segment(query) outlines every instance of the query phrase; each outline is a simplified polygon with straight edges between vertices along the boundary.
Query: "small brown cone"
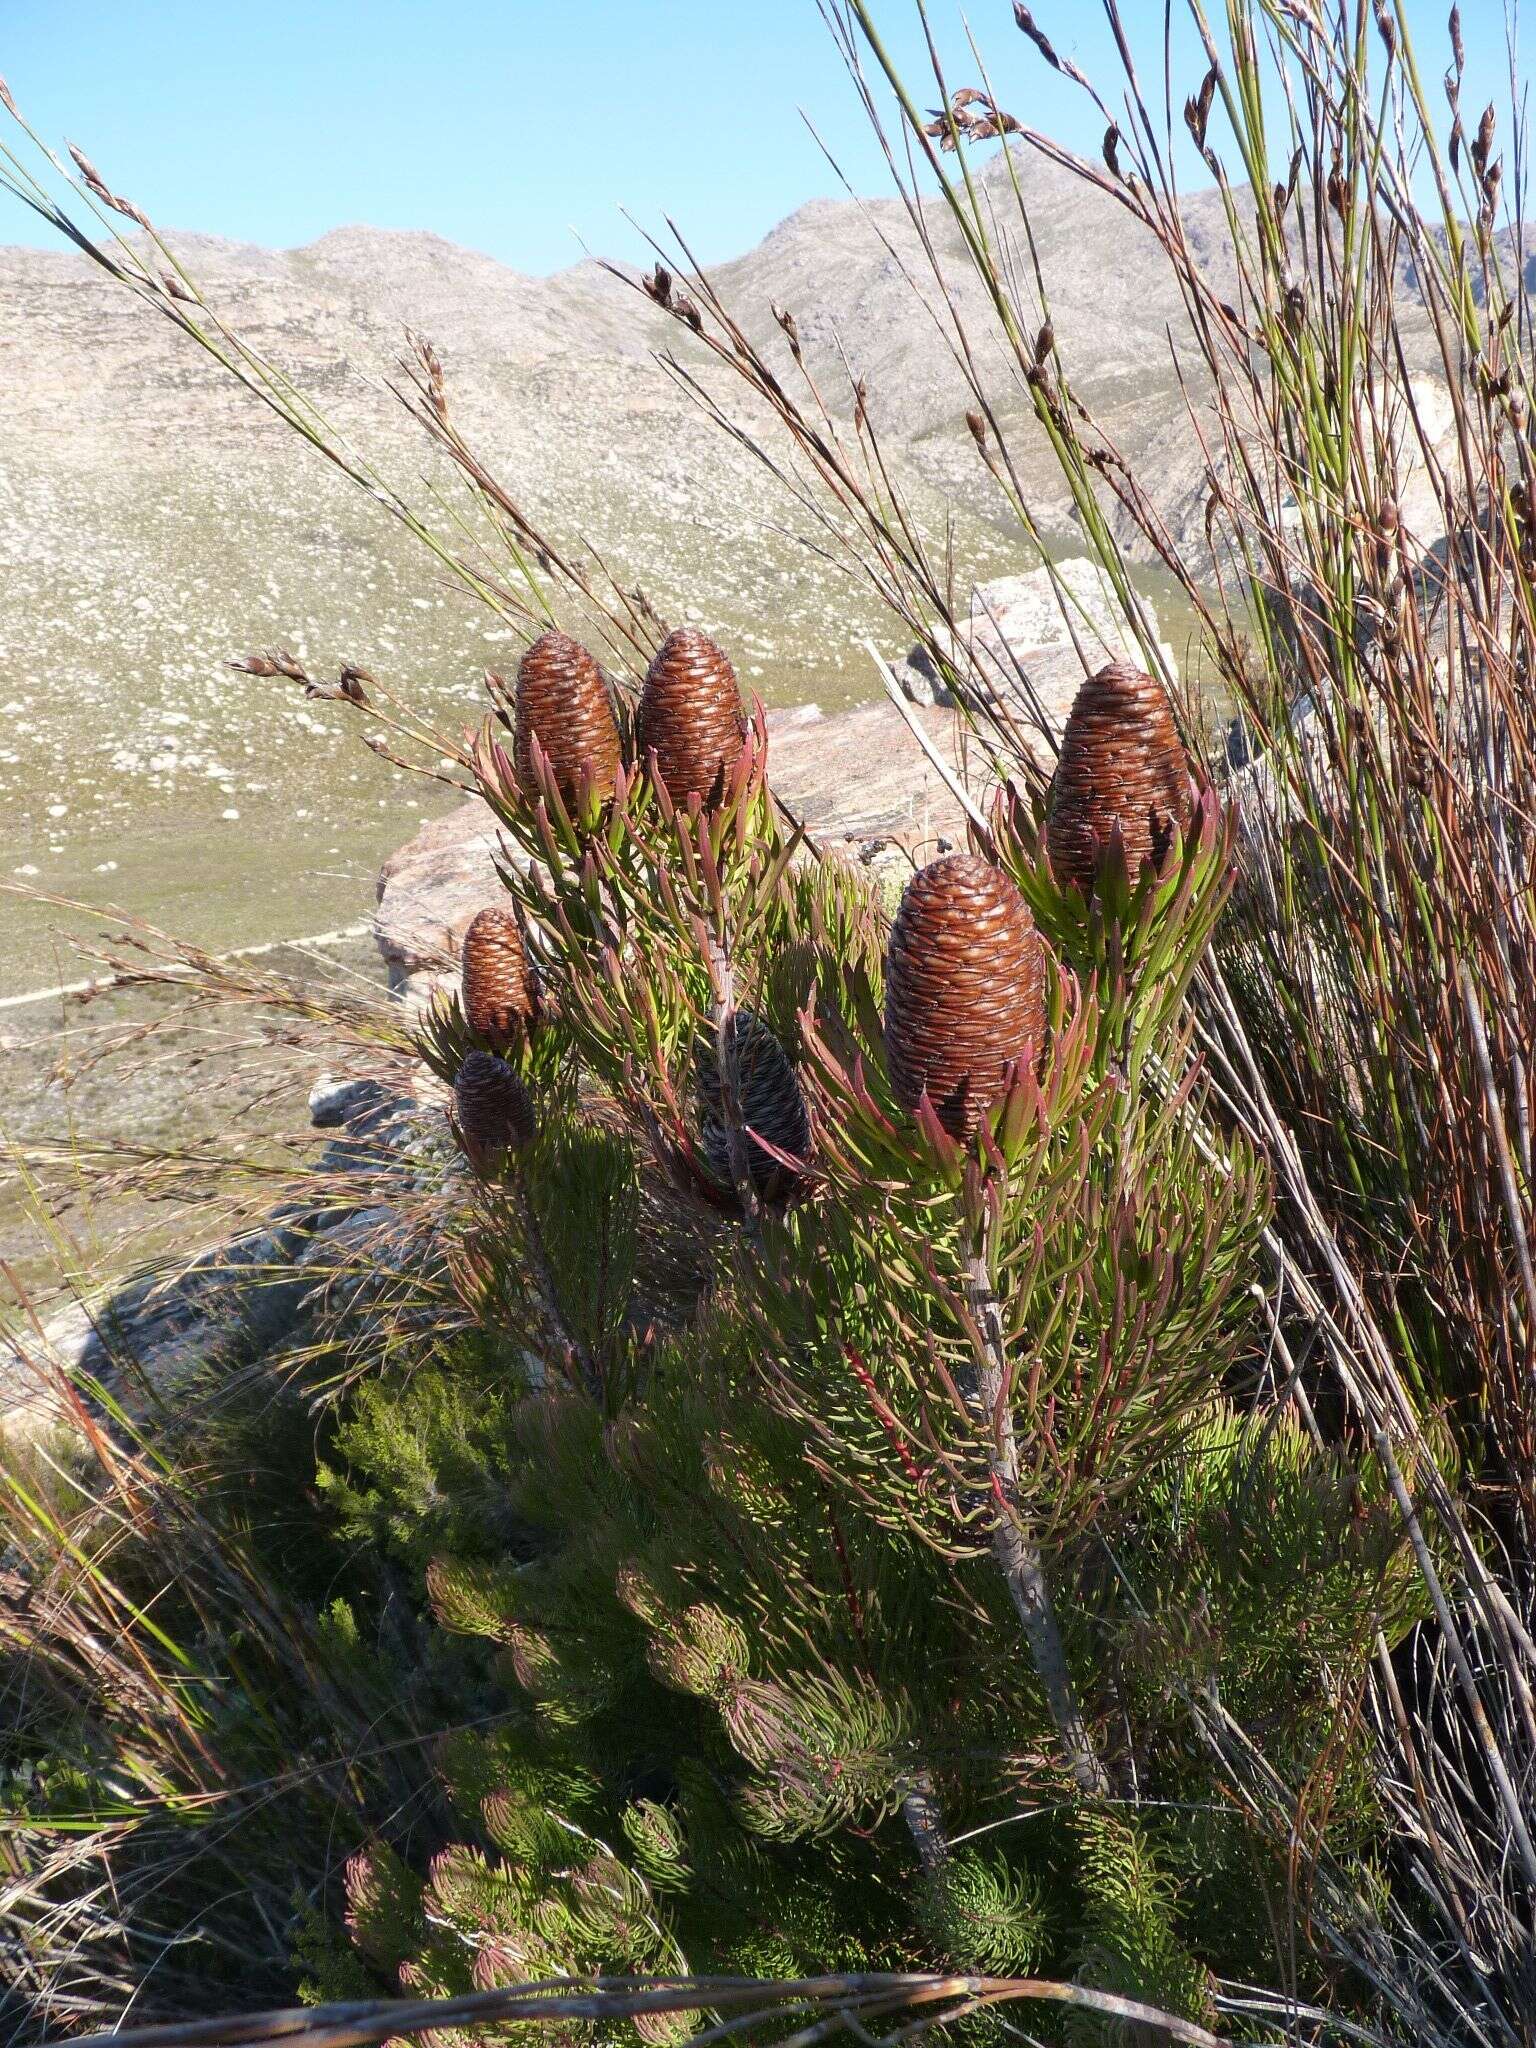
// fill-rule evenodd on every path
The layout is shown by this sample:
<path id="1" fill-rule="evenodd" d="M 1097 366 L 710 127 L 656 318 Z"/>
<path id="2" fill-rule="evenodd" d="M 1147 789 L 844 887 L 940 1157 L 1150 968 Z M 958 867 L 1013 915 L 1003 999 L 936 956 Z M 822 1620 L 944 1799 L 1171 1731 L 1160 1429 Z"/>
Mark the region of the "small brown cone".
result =
<path id="1" fill-rule="evenodd" d="M 1130 876 L 1134 883 L 1145 860 L 1160 867 L 1168 851 L 1174 826 L 1186 831 L 1194 809 L 1189 766 L 1163 686 L 1128 662 L 1108 665 L 1081 685 L 1067 723 L 1048 805 L 1047 842 L 1053 872 L 1059 884 L 1074 882 L 1087 894 L 1093 890 L 1100 860 L 1117 823 L 1122 834 Z"/>
<path id="2" fill-rule="evenodd" d="M 909 882 L 893 926 L 887 952 L 885 1043 L 892 1090 L 904 1108 L 915 1110 L 925 1089 L 939 1120 L 952 1137 L 964 1140 L 976 1130 L 984 1111 L 1004 1093 L 1011 1064 L 1039 1051 L 1044 1029 L 1044 947 L 1023 898 L 1007 876 L 976 856 L 955 853 L 929 864 Z"/>
<path id="3" fill-rule="evenodd" d="M 453 1117 L 463 1148 L 478 1173 L 492 1170 L 506 1152 L 522 1150 L 532 1139 L 536 1125 L 532 1100 L 519 1075 L 503 1060 L 491 1053 L 474 1049 L 463 1060 L 454 1084 Z"/>
<path id="4" fill-rule="evenodd" d="M 540 793 L 533 767 L 531 742 L 535 739 L 548 760 L 563 803 L 572 811 L 584 770 L 599 791 L 610 789 L 620 762 L 619 736 L 608 691 L 600 667 L 587 649 L 566 634 L 552 630 L 539 637 L 525 652 L 518 668 L 513 752 L 518 784 L 530 801 L 536 802 Z"/>
<path id="5" fill-rule="evenodd" d="M 763 1139 L 779 1151 L 804 1160 L 810 1144 L 809 1116 L 794 1066 L 769 1026 L 751 1010 L 736 1011 L 732 1027 L 742 1125 L 747 1126 L 746 1151 L 751 1180 L 759 1195 L 771 1200 L 785 1197 L 793 1187 L 795 1175 L 756 1140 Z M 716 1047 L 711 1039 L 702 1039 L 697 1048 L 695 1070 L 701 1109 L 701 1135 L 705 1160 L 713 1177 L 728 1188 L 733 1179 L 724 1099 Z"/>
<path id="6" fill-rule="evenodd" d="M 461 961 L 461 992 L 463 1011 L 472 1031 L 494 1051 L 514 1050 L 537 1019 L 536 983 L 530 971 L 519 925 L 511 910 L 491 905 L 476 914 L 465 933 Z"/>
<path id="7" fill-rule="evenodd" d="M 726 654 L 706 635 L 691 626 L 672 631 L 649 666 L 638 710 L 638 745 L 642 764 L 655 751 L 659 777 L 674 805 L 681 808 L 695 792 L 707 806 L 718 801 L 725 780 L 740 753 L 747 731 L 736 676 Z"/>

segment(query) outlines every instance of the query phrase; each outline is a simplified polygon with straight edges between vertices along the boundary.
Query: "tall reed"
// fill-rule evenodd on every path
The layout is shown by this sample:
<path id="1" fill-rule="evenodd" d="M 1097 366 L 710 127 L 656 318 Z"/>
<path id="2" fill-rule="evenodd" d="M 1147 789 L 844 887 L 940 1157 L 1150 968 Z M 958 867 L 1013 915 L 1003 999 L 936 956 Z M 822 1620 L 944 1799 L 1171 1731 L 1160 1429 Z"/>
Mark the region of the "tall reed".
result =
<path id="1" fill-rule="evenodd" d="M 1269 1243 L 1273 1389 L 1390 1483 L 1436 1610 L 1405 1665 L 1382 1651 L 1368 1709 L 1380 1733 L 1380 1791 L 1397 1816 L 1398 1878 L 1382 1913 L 1338 1872 L 1314 1871 L 1316 1926 L 1380 1988 L 1386 2012 L 1421 2039 L 1528 2039 L 1536 1889 L 1533 1586 L 1536 1582 L 1536 1225 L 1531 1048 L 1536 1039 L 1536 718 L 1529 340 L 1518 176 L 1505 180 L 1495 111 L 1464 111 L 1462 27 L 1451 10 L 1446 124 L 1433 120 L 1403 8 L 1232 0 L 1220 20 L 1188 0 L 1205 76 L 1179 81 L 1104 0 L 1120 73 L 1103 92 L 1060 54 L 1024 5 L 1013 10 L 1030 60 L 1071 81 L 1105 122 L 1101 160 L 1081 158 L 1018 119 L 975 45 L 971 80 L 951 81 L 931 37 L 933 115 L 892 64 L 871 6 L 854 0 L 825 10 L 931 263 L 980 458 L 1026 534 L 1038 534 L 1005 397 L 1024 400 L 1090 545 L 1136 625 L 1132 546 L 1176 577 L 1200 620 L 1207 659 L 1238 708 L 1250 765 L 1228 783 L 1243 829 L 1238 896 L 1194 991 L 1203 1049 L 1229 1117 L 1271 1161 L 1281 1200 Z M 1032 260 L 1029 153 L 1063 168 L 1149 236 L 1179 293 L 1187 328 L 1173 342 L 1204 526 L 1192 536 L 1091 415 L 1055 342 L 1048 285 Z M 1226 234 L 1213 262 L 1189 234 L 1174 142 L 1159 109 L 1181 103 L 1188 140 L 1218 192 Z M 1022 683 L 1011 705 L 961 693 L 974 733 L 1004 774 L 1034 775 L 1017 742 L 1031 708 Z M 970 332 L 939 251 L 938 221 L 954 226 L 992 317 L 987 335 Z M 1210 1728 L 1246 1798 L 1285 1800 L 1214 1701 Z M 786 398 L 779 416 L 800 448 L 820 460 L 822 416 Z M 891 543 L 885 517 L 863 515 L 868 554 L 882 560 Z M 1015 140 L 983 179 L 978 148 L 1000 134 Z M 1428 378 L 1448 401 L 1448 429 L 1426 415 Z M 1010 372 L 1000 383 L 981 367 L 1000 339 Z M 1009 65 L 1008 97 L 1027 108 L 1030 84 Z M 1415 528 L 1404 509 L 1415 496 L 1435 507 Z M 1438 1932 L 1427 1950 L 1420 1916 L 1428 1900 Z M 932 590 L 923 628 L 943 621 Z"/>

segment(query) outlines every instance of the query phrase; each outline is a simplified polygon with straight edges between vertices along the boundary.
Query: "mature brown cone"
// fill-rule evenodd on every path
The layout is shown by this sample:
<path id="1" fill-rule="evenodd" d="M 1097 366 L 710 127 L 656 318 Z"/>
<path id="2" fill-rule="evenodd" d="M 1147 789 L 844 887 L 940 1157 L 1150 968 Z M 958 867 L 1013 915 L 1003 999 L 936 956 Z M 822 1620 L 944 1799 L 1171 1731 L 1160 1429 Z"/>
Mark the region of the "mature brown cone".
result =
<path id="1" fill-rule="evenodd" d="M 553 630 L 541 635 L 525 652 L 518 668 L 514 736 L 514 761 L 519 785 L 531 802 L 540 794 L 533 768 L 531 742 L 535 738 L 549 761 L 563 803 L 572 810 L 583 770 L 587 770 L 599 791 L 611 788 L 620 760 L 619 737 L 608 690 L 599 666 L 587 649 L 566 634 Z"/>
<path id="2" fill-rule="evenodd" d="M 478 912 L 466 930 L 461 956 L 461 995 L 464 1014 L 473 1032 L 494 1050 L 514 1050 L 537 1016 L 536 982 L 530 971 L 519 925 L 511 910 L 492 905 Z"/>
<path id="3" fill-rule="evenodd" d="M 755 1190 L 767 1199 L 777 1199 L 789 1193 L 796 1175 L 756 1142 L 757 1135 L 782 1152 L 804 1160 L 811 1142 L 808 1111 L 793 1064 L 769 1026 L 752 1011 L 739 1010 L 734 1015 L 733 1034 L 742 1122 L 752 1135 L 746 1137 L 747 1163 Z M 713 1177 L 728 1187 L 734 1181 L 717 1050 L 711 1039 L 701 1039 L 696 1050 L 695 1075 L 701 1106 L 701 1135 L 705 1158 Z"/>
<path id="4" fill-rule="evenodd" d="M 1040 1047 L 1044 1029 L 1044 947 L 1023 898 L 1007 876 L 976 856 L 954 853 L 929 864 L 907 885 L 886 950 L 885 1046 L 892 1090 L 904 1107 L 915 1110 L 925 1088 L 943 1128 L 961 1140 L 975 1132 L 984 1110 L 1004 1093 L 1009 1066 Z"/>
<path id="5" fill-rule="evenodd" d="M 638 746 L 642 763 L 652 749 L 656 752 L 659 776 L 674 805 L 683 806 L 691 794 L 698 793 L 706 805 L 718 800 L 725 778 L 741 752 L 746 730 L 737 679 L 729 660 L 715 642 L 694 627 L 673 630 L 649 665 L 638 711 Z"/>
<path id="6" fill-rule="evenodd" d="M 1076 882 L 1086 895 L 1093 890 L 1100 858 L 1118 822 L 1133 882 L 1147 859 L 1159 867 L 1167 854 L 1174 825 L 1187 830 L 1193 810 L 1190 770 L 1166 694 L 1158 682 L 1128 662 L 1111 663 L 1081 685 L 1068 719 L 1048 805 L 1047 842 L 1052 868 L 1058 883 Z"/>
<path id="7" fill-rule="evenodd" d="M 519 1075 L 503 1060 L 487 1051 L 473 1050 L 464 1058 L 455 1081 L 453 1107 L 458 1132 L 471 1162 L 482 1172 L 503 1152 L 520 1150 L 533 1140 L 535 1121 L 533 1102 Z"/>

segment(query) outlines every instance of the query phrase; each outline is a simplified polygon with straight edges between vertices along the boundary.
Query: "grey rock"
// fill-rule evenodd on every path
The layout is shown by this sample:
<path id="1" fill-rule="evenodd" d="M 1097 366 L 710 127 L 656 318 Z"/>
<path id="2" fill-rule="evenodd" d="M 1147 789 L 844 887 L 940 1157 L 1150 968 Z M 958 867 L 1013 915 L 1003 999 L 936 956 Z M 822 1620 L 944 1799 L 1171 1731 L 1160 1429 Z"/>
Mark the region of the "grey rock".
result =
<path id="1" fill-rule="evenodd" d="M 235 1365 L 298 1336 L 321 1305 L 332 1310 L 338 1270 L 346 1275 L 342 1307 L 353 1305 L 360 1282 L 350 1269 L 359 1246 L 368 1245 L 367 1276 L 383 1276 L 390 1267 L 384 1250 L 392 1238 L 404 1243 L 398 1212 L 381 1196 L 442 1173 L 442 1163 L 431 1157 L 438 1119 L 413 1100 L 369 1078 L 345 1084 L 326 1077 L 314 1092 L 320 1126 L 345 1132 L 321 1151 L 317 1171 L 332 1177 L 324 1206 L 276 1211 L 263 1228 L 208 1251 L 170 1279 L 136 1277 L 94 1297 L 72 1301 L 54 1314 L 40 1330 L 0 1337 L 0 1435 L 32 1436 L 68 1418 L 59 1396 L 64 1383 L 89 1403 L 94 1382 L 133 1412 L 151 1398 L 164 1400 L 201 1369 Z M 354 1203 L 346 1199 L 350 1179 L 358 1192 Z"/>
<path id="2" fill-rule="evenodd" d="M 375 933 L 393 988 L 399 989 L 414 975 L 452 970 L 469 923 L 482 907 L 505 899 L 496 864 L 522 860 L 484 805 L 476 800 L 430 821 L 385 863 L 378 876 Z"/>
<path id="3" fill-rule="evenodd" d="M 355 1118 L 394 1099 L 381 1082 L 369 1079 L 346 1079 L 323 1073 L 311 1090 L 308 1100 L 308 1108 L 312 1127 L 319 1129 L 333 1129 L 352 1123 Z"/>
<path id="4" fill-rule="evenodd" d="M 1246 720 L 1234 718 L 1226 737 L 1227 797 L 1236 812 L 1239 831 L 1245 838 L 1258 840 L 1278 828 L 1288 828 L 1304 809 L 1287 775 L 1279 772 L 1271 755 Z M 1294 758 L 1295 767 L 1325 812 L 1338 800 L 1338 779 L 1313 695 L 1306 691 L 1291 706 L 1289 723 L 1298 740 Z"/>
<path id="5" fill-rule="evenodd" d="M 1059 734 L 1083 677 L 1114 659 L 1144 659 L 1099 568 L 1086 557 L 1074 557 L 974 588 L 966 624 L 943 637 L 944 652 L 979 699 L 1006 699 L 1054 738 Z M 909 699 L 924 705 L 951 705 L 955 699 L 930 651 L 919 643 L 894 673 Z M 1164 658 L 1173 666 L 1172 650 L 1159 641 Z M 1148 624 L 1156 633 L 1156 619 L 1147 606 Z"/>

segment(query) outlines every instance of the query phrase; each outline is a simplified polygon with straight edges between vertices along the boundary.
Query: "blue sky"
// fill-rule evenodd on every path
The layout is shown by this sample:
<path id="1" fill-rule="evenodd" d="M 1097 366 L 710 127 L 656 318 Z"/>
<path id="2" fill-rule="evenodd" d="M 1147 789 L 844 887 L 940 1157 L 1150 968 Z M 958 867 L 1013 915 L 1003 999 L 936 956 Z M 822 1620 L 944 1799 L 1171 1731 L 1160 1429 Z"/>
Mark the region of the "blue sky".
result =
<path id="1" fill-rule="evenodd" d="M 885 190 L 885 172 L 812 0 L 343 0 L 0 0 L 0 68 L 24 111 L 49 142 L 78 141 L 114 186 L 140 202 L 163 227 L 199 229 L 284 247 L 301 244 L 344 222 L 433 230 L 527 271 L 544 272 L 579 258 L 578 234 L 602 253 L 637 253 L 619 207 L 652 224 L 670 210 L 706 262 L 741 252 L 804 199 L 835 190 L 834 179 L 796 112 L 805 108 L 860 191 Z M 967 10 L 1003 103 L 1036 125 L 1096 151 L 1101 127 L 1013 28 L 1011 0 L 968 0 Z M 1102 81 L 1114 70 L 1094 0 L 1036 0 L 1035 12 L 1061 48 Z M 1467 41 L 1491 92 L 1504 41 L 1501 0 L 1462 0 Z M 886 0 L 878 15 L 908 76 L 923 75 L 912 0 Z M 956 0 L 931 0 L 956 85 L 971 77 Z M 1436 80 L 1443 66 L 1444 4 L 1418 10 L 1424 70 Z M 1162 0 L 1123 0 L 1142 47 L 1155 59 L 1161 40 Z M 0 241 L 48 241 L 48 233 L 0 194 Z"/>

